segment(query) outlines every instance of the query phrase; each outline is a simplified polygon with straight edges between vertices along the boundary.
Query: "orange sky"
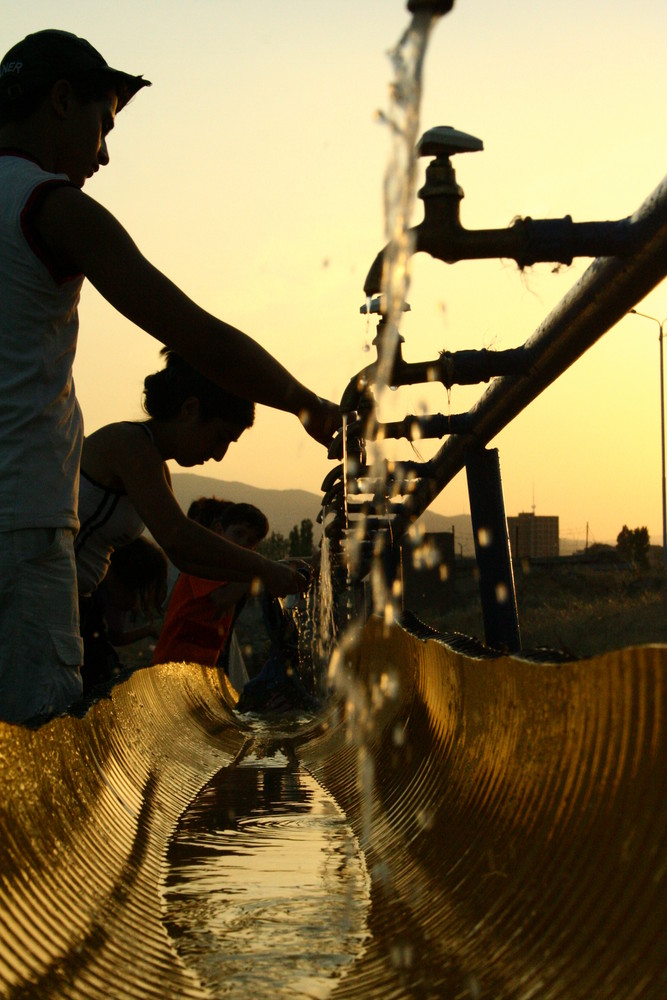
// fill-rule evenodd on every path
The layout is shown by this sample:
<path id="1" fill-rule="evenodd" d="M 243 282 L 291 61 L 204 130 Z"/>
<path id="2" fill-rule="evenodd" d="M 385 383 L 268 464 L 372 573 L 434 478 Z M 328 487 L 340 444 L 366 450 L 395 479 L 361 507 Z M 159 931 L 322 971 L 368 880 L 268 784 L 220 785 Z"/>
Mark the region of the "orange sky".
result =
<path id="1" fill-rule="evenodd" d="M 359 313 L 364 275 L 384 241 L 382 182 L 390 146 L 388 130 L 374 119 L 376 110 L 387 108 L 392 69 L 387 54 L 410 20 L 400 0 L 339 0 L 335 5 L 298 0 L 227 2 L 161 0 L 160 4 L 72 0 L 65 10 L 53 0 L 32 0 L 3 12 L 3 52 L 29 31 L 56 26 L 87 36 L 111 64 L 147 76 L 154 84 L 122 112 L 110 141 L 111 163 L 85 189 L 117 215 L 149 258 L 206 308 L 254 336 L 318 393 L 338 400 L 349 380 L 371 357 L 364 349 L 374 332 Z M 543 3 L 458 0 L 453 12 L 435 26 L 426 56 L 420 130 L 446 123 L 484 139 L 485 151 L 455 160 L 458 181 L 465 191 L 461 219 L 468 228 L 506 227 L 517 214 L 585 220 L 622 218 L 632 213 L 662 179 L 666 166 L 664 45 L 667 9 L 653 0 Z M 508 515 L 529 509 L 560 516 L 562 536 L 583 538 L 588 522 L 591 540 L 614 539 L 623 524 L 648 526 L 653 542 L 661 541 L 660 439 L 657 324 L 629 315 L 491 444 L 499 448 Z M 510 261 L 471 262 L 448 266 L 420 255 L 412 263 L 411 312 L 402 325 L 407 361 L 435 358 L 441 349 L 517 346 L 525 341 L 590 262 L 581 260 L 557 274 L 543 264 L 522 275 Z M 143 376 L 159 367 L 158 344 L 132 327 L 87 287 L 82 298 L 80 347 L 74 373 L 88 431 L 112 420 L 138 417 Z M 294 418 L 260 409 L 255 426 L 219 466 L 209 463 L 200 472 L 263 487 L 297 487 L 317 492 L 330 466 L 323 450 L 308 439 Z M 458 476 L 433 505 L 437 512 L 452 515 L 469 511 L 464 474 Z M 664 282 L 638 308 L 659 319 L 667 318 L 667 292 Z M 467 408 L 478 391 L 453 389 L 452 412 Z M 396 408 L 403 413 L 423 403 L 425 396 L 396 394 Z M 428 394 L 429 411 L 448 411 L 443 389 Z M 413 223 L 422 219 L 422 204 L 415 201 Z"/>

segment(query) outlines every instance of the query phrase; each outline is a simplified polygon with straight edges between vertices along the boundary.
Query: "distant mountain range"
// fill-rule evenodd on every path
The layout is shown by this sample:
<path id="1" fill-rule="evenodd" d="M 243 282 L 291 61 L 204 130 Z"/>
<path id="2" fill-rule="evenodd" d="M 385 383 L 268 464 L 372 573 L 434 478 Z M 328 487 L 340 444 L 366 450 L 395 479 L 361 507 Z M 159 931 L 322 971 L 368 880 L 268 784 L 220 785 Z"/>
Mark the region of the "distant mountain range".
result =
<path id="1" fill-rule="evenodd" d="M 321 505 L 321 495 L 298 489 L 264 489 L 237 482 L 228 482 L 192 473 L 173 472 L 172 477 L 175 494 L 182 508 L 186 511 L 193 500 L 203 496 L 213 496 L 238 502 L 250 502 L 264 512 L 269 521 L 270 529 L 287 537 L 294 526 L 299 526 L 302 520 L 309 519 L 313 522 L 315 539 L 319 540 L 319 526 L 317 520 Z M 456 556 L 474 556 L 474 546 L 470 514 L 447 516 L 427 510 L 420 518 L 418 523 L 423 524 L 425 532 L 454 531 Z M 560 538 L 560 556 L 569 555 L 583 548 L 584 543 L 579 540 Z"/>
<path id="2" fill-rule="evenodd" d="M 186 511 L 193 500 L 203 496 L 212 496 L 237 502 L 248 502 L 258 507 L 268 518 L 271 530 L 287 536 L 294 526 L 299 526 L 302 520 L 310 519 L 315 527 L 315 537 L 319 538 L 317 520 L 321 505 L 321 495 L 298 489 L 264 489 L 237 482 L 228 482 L 191 473 L 173 472 L 172 478 L 175 495 L 181 506 Z M 427 532 L 454 531 L 457 555 L 474 556 L 473 540 L 470 516 L 465 514 L 450 517 L 427 511 L 418 519 Z"/>

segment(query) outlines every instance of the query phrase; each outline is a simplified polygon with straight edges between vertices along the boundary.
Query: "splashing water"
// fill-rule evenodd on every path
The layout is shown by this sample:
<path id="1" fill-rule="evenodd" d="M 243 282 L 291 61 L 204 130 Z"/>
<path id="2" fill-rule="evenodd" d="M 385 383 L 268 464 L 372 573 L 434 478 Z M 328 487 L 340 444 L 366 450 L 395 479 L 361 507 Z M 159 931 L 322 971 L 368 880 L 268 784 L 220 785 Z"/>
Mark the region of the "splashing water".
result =
<path id="1" fill-rule="evenodd" d="M 419 131 L 423 63 L 430 32 L 436 16 L 427 10 L 415 13 L 409 26 L 396 47 L 389 53 L 396 77 L 390 87 L 391 104 L 388 112 L 378 112 L 378 119 L 389 126 L 392 139 L 390 155 L 384 179 L 385 233 L 388 243 L 384 258 L 382 281 L 382 291 L 387 319 L 386 333 L 378 347 L 379 351 L 376 387 L 376 411 L 380 406 L 383 395 L 390 386 L 390 379 L 399 339 L 400 325 L 409 287 L 409 262 L 414 246 L 414 237 L 410 229 L 410 220 L 415 196 L 417 159 L 415 152 Z M 369 458 L 374 475 L 382 479 L 384 475 L 381 442 L 373 440 Z M 374 611 L 385 616 L 392 597 L 380 589 L 374 600 Z"/>
<path id="2" fill-rule="evenodd" d="M 416 147 L 418 135 L 423 61 L 432 25 L 437 16 L 425 10 L 415 14 L 410 25 L 390 55 L 396 77 L 390 88 L 391 104 L 388 113 L 379 113 L 378 118 L 390 127 L 392 148 L 384 180 L 385 229 L 388 242 L 384 257 L 382 281 L 383 312 L 387 318 L 386 332 L 378 342 L 378 363 L 375 390 L 377 414 L 383 396 L 391 386 L 391 376 L 399 340 L 399 327 L 409 287 L 409 262 L 414 246 L 414 237 L 410 230 L 410 220 L 415 192 L 416 170 Z M 330 680 L 345 697 L 350 740 L 357 747 L 357 778 L 360 795 L 362 824 L 361 839 L 362 848 L 371 843 L 373 790 L 375 781 L 373 756 L 368 747 L 374 728 L 376 715 L 385 699 L 396 696 L 392 684 L 379 681 L 370 691 L 357 681 L 349 667 L 346 651 L 355 645 L 355 628 L 353 624 L 346 630 L 332 656 L 329 671 Z M 376 536 L 370 578 L 374 612 L 389 624 L 394 619 L 394 606 L 401 593 L 387 586 L 382 547 L 392 541 L 388 531 Z M 370 477 L 381 481 L 382 486 L 375 495 L 386 494 L 382 445 L 371 423 L 365 436 L 371 443 L 369 453 Z M 388 664 L 386 679 L 391 672 Z"/>
<path id="3" fill-rule="evenodd" d="M 396 76 L 390 88 L 392 102 L 388 113 L 378 112 L 378 118 L 389 126 L 392 138 L 392 147 L 384 179 L 385 234 L 388 241 L 383 270 L 382 293 L 385 299 L 390 335 L 385 339 L 379 368 L 377 389 L 380 393 L 388 383 L 398 340 L 400 322 L 409 289 L 409 263 L 415 240 L 409 228 L 416 186 L 416 160 L 415 149 L 418 136 L 423 62 L 434 15 L 426 11 L 415 13 L 410 25 L 395 48 L 389 53 Z"/>
<path id="4" fill-rule="evenodd" d="M 383 310 L 387 318 L 386 333 L 378 344 L 378 362 L 375 389 L 377 414 L 384 393 L 389 389 L 394 360 L 399 341 L 399 328 L 409 286 L 409 262 L 414 246 L 414 237 L 410 229 L 410 219 L 415 196 L 416 178 L 416 148 L 419 131 L 423 64 L 431 28 L 440 15 L 422 9 L 414 14 L 409 26 L 393 50 L 389 54 L 396 77 L 390 85 L 390 106 L 388 112 L 378 111 L 377 119 L 389 126 L 392 143 L 383 186 L 386 237 L 388 241 L 384 256 L 382 283 Z M 392 619 L 395 596 L 387 587 L 382 558 L 381 546 L 376 546 L 371 572 L 373 611 L 387 621 Z M 369 456 L 370 476 L 384 483 L 385 473 L 381 442 L 371 426 L 365 435 L 370 442 Z M 346 445 L 345 423 L 343 429 L 345 521 L 348 527 Z M 335 683 L 345 656 L 335 656 L 330 666 L 330 677 Z M 349 680 L 347 676 L 339 679 L 344 689 Z M 367 318 L 371 311 L 370 298 L 367 302 Z M 364 524 L 358 524 L 364 534 Z"/>
<path id="5" fill-rule="evenodd" d="M 330 547 L 328 538 L 324 536 L 322 540 L 319 581 L 317 628 L 314 633 L 315 647 L 313 651 L 315 661 L 321 665 L 328 663 L 336 637 L 336 629 L 334 611 L 334 593 L 330 557 Z"/>
<path id="6" fill-rule="evenodd" d="M 343 458 L 343 485 L 344 509 L 345 529 L 349 528 L 348 486 L 348 464 L 347 441 L 347 414 L 342 414 L 342 436 Z"/>

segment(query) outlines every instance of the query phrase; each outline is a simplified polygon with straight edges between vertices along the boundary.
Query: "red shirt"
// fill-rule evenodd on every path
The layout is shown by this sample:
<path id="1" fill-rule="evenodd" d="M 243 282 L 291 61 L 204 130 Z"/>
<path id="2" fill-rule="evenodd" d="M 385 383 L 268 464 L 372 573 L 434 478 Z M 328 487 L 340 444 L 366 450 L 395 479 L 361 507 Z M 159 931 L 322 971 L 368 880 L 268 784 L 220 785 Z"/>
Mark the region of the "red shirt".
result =
<path id="1" fill-rule="evenodd" d="M 173 588 L 164 622 L 152 659 L 152 664 L 171 662 L 193 662 L 214 667 L 229 632 L 233 617 L 233 608 L 221 613 L 208 595 L 226 584 L 218 580 L 208 580 L 181 573 Z"/>

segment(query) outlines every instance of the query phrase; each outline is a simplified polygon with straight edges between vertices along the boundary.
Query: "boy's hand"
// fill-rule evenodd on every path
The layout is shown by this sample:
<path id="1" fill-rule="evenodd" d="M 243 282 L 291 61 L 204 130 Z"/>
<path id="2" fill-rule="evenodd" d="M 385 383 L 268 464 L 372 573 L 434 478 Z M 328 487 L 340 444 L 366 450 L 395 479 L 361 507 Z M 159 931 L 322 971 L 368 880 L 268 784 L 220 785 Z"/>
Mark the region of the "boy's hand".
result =
<path id="1" fill-rule="evenodd" d="M 336 432 L 342 425 L 342 415 L 338 405 L 321 397 L 313 396 L 313 401 L 299 413 L 299 419 L 310 436 L 321 444 L 328 446 Z"/>
<path id="2" fill-rule="evenodd" d="M 307 558 L 300 556 L 290 556 L 281 561 L 289 565 L 302 575 L 310 579 L 312 573 L 313 567 L 311 563 Z"/>

